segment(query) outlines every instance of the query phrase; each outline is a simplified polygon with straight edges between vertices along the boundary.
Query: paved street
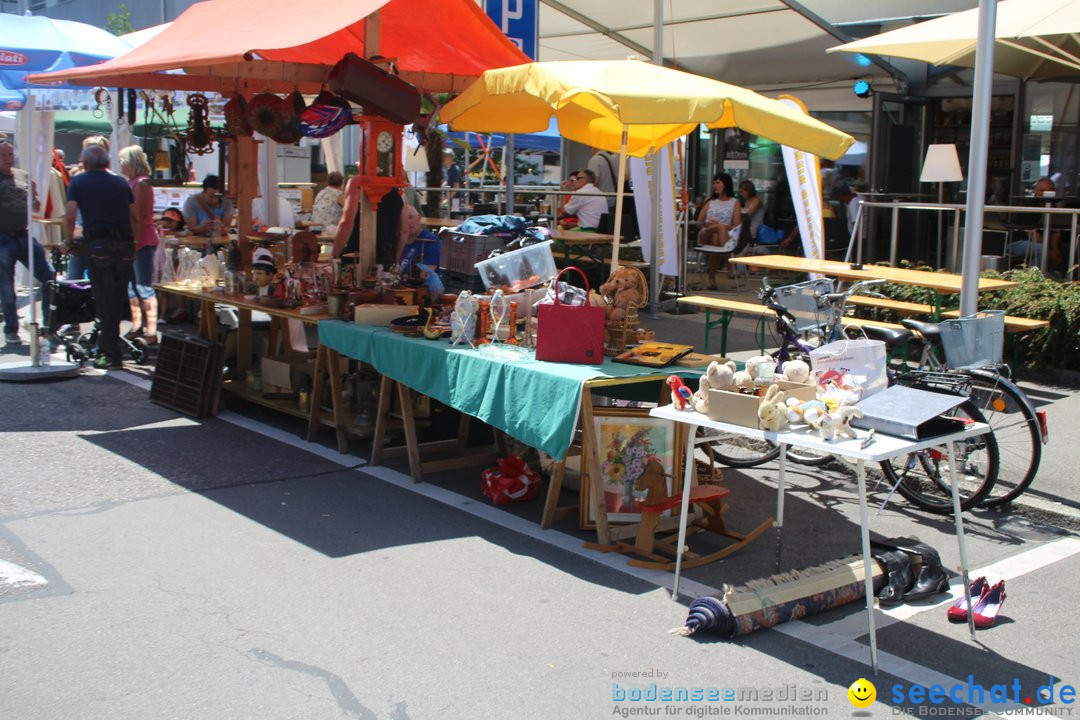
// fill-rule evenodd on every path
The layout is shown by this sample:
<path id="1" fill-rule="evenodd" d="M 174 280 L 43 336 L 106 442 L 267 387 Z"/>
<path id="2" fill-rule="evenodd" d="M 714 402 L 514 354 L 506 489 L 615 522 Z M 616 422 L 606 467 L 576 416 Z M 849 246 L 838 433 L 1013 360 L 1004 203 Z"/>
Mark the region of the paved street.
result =
<path id="1" fill-rule="evenodd" d="M 546 531 L 539 530 L 540 501 L 494 509 L 480 494 L 477 469 L 448 474 L 414 486 L 400 465 L 366 469 L 367 446 L 355 440 L 348 456 L 331 449 L 332 433 L 307 444 L 301 424 L 236 403 L 214 418 L 195 421 L 148 402 L 149 376 L 138 370 L 87 374 L 75 380 L 27 385 L 0 384 L 3 440 L 0 450 L 0 707 L 9 718 L 379 718 L 596 718 L 651 713 L 662 716 L 742 715 L 844 717 L 971 713 L 971 706 L 932 706 L 908 693 L 913 685 L 950 687 L 970 680 L 986 689 L 1005 684 L 1021 705 L 1049 683 L 1056 695 L 1080 680 L 1072 593 L 1080 576 L 1080 540 L 1065 530 L 1014 515 L 977 512 L 967 516 L 967 546 L 973 574 L 1006 580 L 1008 595 L 999 624 L 971 641 L 964 626 L 945 621 L 949 599 L 877 613 L 881 674 L 870 674 L 865 607 L 859 602 L 734 640 L 667 634 L 684 623 L 689 597 L 670 599 L 670 574 L 628 567 L 625 558 L 585 551 L 575 516 Z M 858 553 L 858 507 L 849 469 L 837 464 L 823 471 L 801 467 L 789 475 L 781 569 L 798 569 Z M 1071 389 L 1046 387 L 1054 439 L 1036 485 L 1051 503 L 1074 504 L 1068 429 L 1080 418 Z M 686 574 L 686 594 L 695 597 L 772 574 L 777 537 L 772 529 L 736 555 Z M 870 523 L 884 537 L 912 534 L 939 549 L 948 568 L 960 565 L 951 520 L 926 515 L 897 499 Z M 733 526 L 746 531 L 775 512 L 775 465 L 744 472 L 725 469 Z M 641 702 L 629 699 L 655 684 L 658 691 L 700 688 L 736 699 Z M 856 712 L 846 690 L 861 677 L 877 685 L 877 703 Z M 1044 714 L 1062 714 L 1076 705 L 1061 702 L 1043 708 Z M 5 347 L 0 362 L 16 358 Z"/>

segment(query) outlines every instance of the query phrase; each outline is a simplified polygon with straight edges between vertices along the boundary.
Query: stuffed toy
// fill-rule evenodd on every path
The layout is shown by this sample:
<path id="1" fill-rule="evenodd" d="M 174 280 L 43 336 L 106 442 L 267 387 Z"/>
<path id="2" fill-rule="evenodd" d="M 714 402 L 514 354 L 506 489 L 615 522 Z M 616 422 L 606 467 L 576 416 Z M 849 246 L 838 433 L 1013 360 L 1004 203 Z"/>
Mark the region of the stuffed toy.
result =
<path id="1" fill-rule="evenodd" d="M 647 292 L 641 272 L 633 268 L 620 267 L 615 270 L 607 281 L 600 286 L 599 290 L 601 295 L 607 302 L 606 314 L 607 322 L 612 323 L 622 322 L 626 316 L 629 306 L 640 307 L 645 301 Z"/>
<path id="2" fill-rule="evenodd" d="M 692 400 L 693 394 L 677 375 L 668 376 L 667 383 L 671 389 L 671 400 L 674 407 L 679 410 L 688 410 L 693 409 Z"/>
<path id="3" fill-rule="evenodd" d="M 785 402 L 785 394 L 780 390 L 778 385 L 774 384 L 769 386 L 759 404 L 758 409 L 759 427 L 766 430 L 779 431 L 788 425 L 787 408 Z"/>
<path id="4" fill-rule="evenodd" d="M 854 438 L 858 437 L 855 431 L 851 426 L 851 419 L 863 417 L 863 411 L 857 407 L 847 406 L 842 406 L 829 413 L 834 422 L 836 435 Z"/>
<path id="5" fill-rule="evenodd" d="M 703 414 L 708 414 L 709 389 L 728 387 L 734 385 L 733 378 L 735 374 L 736 365 L 734 361 L 728 361 L 724 364 L 714 361 L 709 364 L 705 374 L 699 379 L 699 388 L 691 400 L 694 409 Z"/>
<path id="6" fill-rule="evenodd" d="M 810 367 L 804 360 L 789 360 L 783 364 L 781 379 L 791 382 L 798 383 L 806 383 L 810 376 Z"/>
<path id="7" fill-rule="evenodd" d="M 835 436 L 835 420 L 830 413 L 814 411 L 805 413 L 804 417 L 809 425 L 818 432 L 820 438 L 829 441 L 833 440 Z"/>
<path id="8" fill-rule="evenodd" d="M 749 386 L 754 384 L 754 377 L 748 372 L 744 370 L 735 372 L 732 378 L 733 385 L 738 386 Z"/>
<path id="9" fill-rule="evenodd" d="M 787 408 L 787 415 L 789 423 L 806 422 L 805 417 L 808 411 L 824 412 L 827 408 L 823 402 L 817 400 L 807 401 L 802 401 L 797 398 L 789 397 L 786 402 Z"/>
<path id="10" fill-rule="evenodd" d="M 829 382 L 824 390 L 819 389 L 818 394 L 818 399 L 825 403 L 831 411 L 840 407 L 858 404 L 862 397 L 862 389 L 857 386 L 839 385 L 834 382 Z"/>

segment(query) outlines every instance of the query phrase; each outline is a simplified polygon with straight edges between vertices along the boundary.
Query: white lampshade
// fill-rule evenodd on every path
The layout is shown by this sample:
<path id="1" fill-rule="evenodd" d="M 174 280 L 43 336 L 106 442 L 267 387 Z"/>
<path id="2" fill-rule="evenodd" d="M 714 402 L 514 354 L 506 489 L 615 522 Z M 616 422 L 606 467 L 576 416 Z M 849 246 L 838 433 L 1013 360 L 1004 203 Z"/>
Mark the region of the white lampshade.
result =
<path id="1" fill-rule="evenodd" d="M 955 144 L 930 144 L 928 148 L 919 182 L 962 182 L 963 178 Z"/>

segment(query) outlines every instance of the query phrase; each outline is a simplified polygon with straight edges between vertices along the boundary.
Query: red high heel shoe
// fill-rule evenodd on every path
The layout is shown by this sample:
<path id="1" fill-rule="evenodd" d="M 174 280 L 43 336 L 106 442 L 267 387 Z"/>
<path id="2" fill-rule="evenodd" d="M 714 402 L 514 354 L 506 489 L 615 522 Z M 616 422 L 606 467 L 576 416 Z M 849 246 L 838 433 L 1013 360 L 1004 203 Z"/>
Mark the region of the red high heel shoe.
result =
<path id="1" fill-rule="evenodd" d="M 990 590 L 983 594 L 979 601 L 975 605 L 973 611 L 974 627 L 979 628 L 991 628 L 995 623 L 1006 596 L 1003 579 L 993 586 Z"/>
<path id="2" fill-rule="evenodd" d="M 965 595 L 963 595 L 947 610 L 947 616 L 950 621 L 957 622 L 966 622 L 968 618 L 968 608 Z M 989 583 L 985 577 L 980 577 L 971 582 L 969 592 L 973 605 L 977 608 L 982 598 L 990 589 Z"/>

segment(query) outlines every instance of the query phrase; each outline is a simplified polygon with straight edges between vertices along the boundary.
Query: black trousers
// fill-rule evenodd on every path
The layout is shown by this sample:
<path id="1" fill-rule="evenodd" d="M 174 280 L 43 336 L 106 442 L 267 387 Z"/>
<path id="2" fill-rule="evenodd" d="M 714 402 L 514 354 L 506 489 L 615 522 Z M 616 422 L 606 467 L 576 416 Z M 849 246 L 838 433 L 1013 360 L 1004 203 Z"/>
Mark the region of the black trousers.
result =
<path id="1" fill-rule="evenodd" d="M 99 330 L 98 347 L 100 352 L 116 362 L 122 361 L 123 356 L 119 335 L 120 320 L 127 304 L 127 287 L 131 279 L 135 252 L 133 238 L 129 235 L 125 237 L 84 237 L 81 248 L 85 258 L 93 293 Z"/>

